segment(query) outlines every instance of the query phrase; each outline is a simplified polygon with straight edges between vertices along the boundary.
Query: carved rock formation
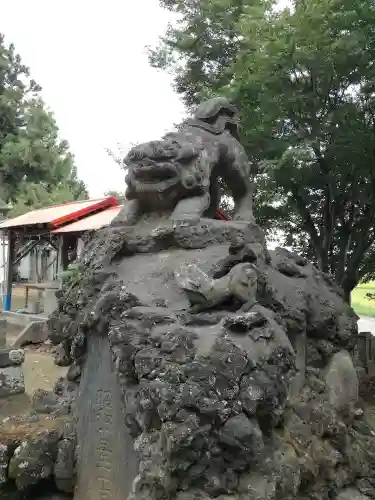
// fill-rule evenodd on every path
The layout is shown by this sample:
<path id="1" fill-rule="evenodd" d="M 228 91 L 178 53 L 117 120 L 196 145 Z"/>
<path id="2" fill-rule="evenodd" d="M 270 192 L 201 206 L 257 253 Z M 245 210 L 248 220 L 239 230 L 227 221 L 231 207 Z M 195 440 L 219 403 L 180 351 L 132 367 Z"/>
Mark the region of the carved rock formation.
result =
<path id="1" fill-rule="evenodd" d="M 217 221 L 207 218 L 180 220 L 170 217 L 178 200 L 174 199 L 166 213 L 137 211 L 135 219 L 122 226 L 120 217 L 113 225 L 98 232 L 86 246 L 83 258 L 84 270 L 81 281 L 65 285 L 58 298 L 58 309 L 49 321 L 51 341 L 58 345 L 57 362 L 70 365 L 67 377 L 57 382 L 54 395 L 38 393 L 33 404 L 53 421 L 71 421 L 68 434 L 62 427 L 42 443 L 31 434 L 18 452 L 6 441 L 7 452 L 2 448 L 5 432 L 0 429 L 0 478 L 9 475 L 22 490 L 51 477 L 62 492 L 75 492 L 75 499 L 184 500 L 291 500 L 366 499 L 375 497 L 375 434 L 358 403 L 358 381 L 351 356 L 357 333 L 357 318 L 328 277 L 298 255 L 280 248 L 268 253 L 262 232 L 253 221 Z M 31 456 L 31 450 L 46 462 L 42 474 L 20 470 L 20 460 Z M 228 130 L 222 114 L 211 133 L 211 141 L 236 125 L 229 119 Z M 154 175 L 162 175 L 158 164 Z M 133 152 L 133 159 L 145 158 Z"/>

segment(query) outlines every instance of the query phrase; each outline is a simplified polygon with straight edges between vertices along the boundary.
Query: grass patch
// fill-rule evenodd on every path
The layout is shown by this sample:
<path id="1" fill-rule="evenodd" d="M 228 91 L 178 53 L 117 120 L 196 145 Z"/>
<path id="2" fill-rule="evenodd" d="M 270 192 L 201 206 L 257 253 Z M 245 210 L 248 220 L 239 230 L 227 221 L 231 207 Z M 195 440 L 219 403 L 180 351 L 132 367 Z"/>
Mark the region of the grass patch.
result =
<path id="1" fill-rule="evenodd" d="M 358 285 L 353 291 L 351 297 L 351 305 L 357 314 L 366 316 L 370 316 L 375 317 L 375 300 L 370 300 L 366 295 L 369 293 L 375 293 L 375 281 L 370 282 Z"/>

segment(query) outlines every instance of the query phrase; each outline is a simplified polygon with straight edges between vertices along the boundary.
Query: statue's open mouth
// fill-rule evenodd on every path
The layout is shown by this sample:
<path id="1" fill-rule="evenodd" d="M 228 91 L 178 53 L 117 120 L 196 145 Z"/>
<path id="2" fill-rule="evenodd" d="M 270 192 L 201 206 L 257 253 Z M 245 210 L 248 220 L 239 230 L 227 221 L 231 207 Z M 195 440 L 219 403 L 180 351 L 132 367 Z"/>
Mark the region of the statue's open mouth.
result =
<path id="1" fill-rule="evenodd" d="M 155 165 L 138 166 L 133 169 L 133 175 L 136 180 L 143 183 L 157 183 L 168 180 L 173 179 L 178 177 L 178 172 L 176 167 L 170 164 L 162 164 L 157 165 L 153 164 Z"/>

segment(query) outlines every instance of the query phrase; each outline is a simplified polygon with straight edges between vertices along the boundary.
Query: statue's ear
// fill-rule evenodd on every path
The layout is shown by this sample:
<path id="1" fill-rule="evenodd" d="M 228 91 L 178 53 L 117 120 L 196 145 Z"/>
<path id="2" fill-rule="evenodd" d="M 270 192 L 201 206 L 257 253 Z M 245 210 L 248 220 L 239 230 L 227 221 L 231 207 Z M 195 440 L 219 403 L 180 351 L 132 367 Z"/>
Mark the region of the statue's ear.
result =
<path id="1" fill-rule="evenodd" d="M 225 129 L 227 129 L 231 134 L 233 136 L 238 140 L 239 140 L 239 135 L 240 123 L 236 121 L 228 120 L 225 125 Z"/>

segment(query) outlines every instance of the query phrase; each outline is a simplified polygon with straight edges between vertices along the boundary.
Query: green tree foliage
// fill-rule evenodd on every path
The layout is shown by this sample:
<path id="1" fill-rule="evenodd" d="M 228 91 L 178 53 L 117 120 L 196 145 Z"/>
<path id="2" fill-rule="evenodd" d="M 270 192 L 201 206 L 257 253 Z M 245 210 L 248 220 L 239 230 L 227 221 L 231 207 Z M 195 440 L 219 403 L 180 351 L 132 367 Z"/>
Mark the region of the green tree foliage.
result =
<path id="1" fill-rule="evenodd" d="M 119 204 L 123 204 L 125 200 L 125 187 L 123 192 L 122 192 L 114 190 L 111 190 L 105 193 L 105 195 L 106 197 L 113 196 L 118 200 Z"/>
<path id="2" fill-rule="evenodd" d="M 53 115 L 45 106 L 40 96 L 41 88 L 30 78 L 29 69 L 22 64 L 20 56 L 16 53 L 13 45 L 7 46 L 4 41 L 4 37 L 0 33 L 0 197 L 7 203 L 12 204 L 11 217 L 34 208 L 39 208 L 48 205 L 87 198 L 88 194 L 84 183 L 78 179 L 75 165 L 67 143 L 59 138 L 59 131 Z"/>
<path id="3" fill-rule="evenodd" d="M 152 65 L 169 69 L 174 74 L 176 90 L 183 96 L 188 106 L 194 105 L 200 98 L 219 93 L 231 97 L 243 114 L 243 140 L 253 167 L 256 190 L 255 203 L 258 220 L 269 229 L 282 231 L 286 243 L 315 261 L 324 272 L 331 273 L 343 288 L 349 301 L 350 292 L 358 281 L 375 277 L 375 8 L 372 0 L 295 0 L 291 9 L 278 10 L 274 2 L 251 0 L 161 0 L 165 7 L 176 12 L 179 20 L 175 26 L 169 28 L 159 47 L 150 54 Z"/>

